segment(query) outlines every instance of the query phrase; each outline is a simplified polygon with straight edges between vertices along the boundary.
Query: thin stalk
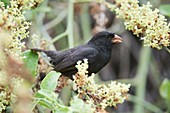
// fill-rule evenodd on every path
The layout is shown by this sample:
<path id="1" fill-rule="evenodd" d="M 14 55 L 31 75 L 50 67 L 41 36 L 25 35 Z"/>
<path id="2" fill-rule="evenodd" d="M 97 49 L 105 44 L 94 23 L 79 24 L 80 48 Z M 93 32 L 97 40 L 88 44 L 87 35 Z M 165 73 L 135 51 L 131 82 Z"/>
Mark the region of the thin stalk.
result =
<path id="1" fill-rule="evenodd" d="M 139 99 L 140 100 L 145 100 L 145 96 L 146 90 L 145 92 L 146 84 L 147 75 L 149 67 L 149 66 L 151 55 L 151 49 L 149 48 L 143 47 L 140 53 L 139 66 L 137 72 L 137 74 L 135 78 L 138 83 L 136 86 L 136 95 Z M 145 112 L 143 107 L 138 105 L 135 105 L 134 109 L 134 113 L 143 113 Z"/>
<path id="2" fill-rule="evenodd" d="M 160 89 L 159 88 L 161 83 L 161 77 L 160 79 L 161 76 L 157 65 L 155 60 L 153 56 L 152 57 L 151 63 L 152 62 L 150 65 L 152 74 L 152 78 L 154 82 L 155 81 L 156 88 Z"/>
<path id="3" fill-rule="evenodd" d="M 165 46 L 166 51 L 170 53 L 170 49 L 166 47 Z"/>
<path id="4" fill-rule="evenodd" d="M 50 36 L 46 30 L 43 24 L 43 20 L 45 16 L 45 13 L 41 13 L 35 17 L 38 27 L 39 30 L 42 34 L 44 38 L 50 42 L 52 38 Z M 44 3 L 43 1 L 42 6 L 44 6 L 44 8 L 47 4 L 48 6 L 48 0 L 44 0 Z M 50 49 L 55 50 L 56 50 L 54 45 L 52 44 L 50 44 L 49 47 Z"/>
<path id="5" fill-rule="evenodd" d="M 163 113 L 163 111 L 161 109 L 154 105 L 144 100 L 139 98 L 136 96 L 130 95 L 128 99 L 128 101 L 134 102 L 135 103 L 145 108 L 146 108 L 151 111 L 155 113 Z M 142 113 L 142 112 L 135 112 L 138 113 Z M 146 113 L 144 111 L 143 113 Z"/>
<path id="6" fill-rule="evenodd" d="M 67 12 L 68 11 L 64 10 L 59 13 L 61 14 L 57 14 L 59 15 L 54 19 L 48 23 L 46 24 L 45 25 L 46 30 L 47 30 L 57 25 L 62 21 L 63 21 L 63 19 L 67 16 Z"/>
<path id="7" fill-rule="evenodd" d="M 65 36 L 67 36 L 68 33 L 66 31 L 62 33 L 56 36 L 56 37 L 52 39 L 51 43 L 53 43 Z"/>
<path id="8" fill-rule="evenodd" d="M 88 12 L 88 8 L 89 8 L 87 4 L 86 4 L 82 6 L 82 15 L 80 16 L 80 20 L 82 29 L 83 37 L 84 41 L 87 42 L 91 36 L 90 20 L 90 18 Z"/>
<path id="9" fill-rule="evenodd" d="M 37 22 L 39 25 L 39 29 L 43 36 L 43 38 L 44 38 L 49 42 L 52 40 L 52 36 L 51 38 L 50 36 L 43 25 L 43 22 L 39 20 L 42 20 L 40 18 L 42 17 L 38 17 L 37 19 L 36 17 Z M 50 48 L 48 49 L 55 50 L 56 50 L 55 46 L 52 44 L 50 42 L 47 46 Z M 39 22 L 38 23 L 38 21 L 39 21 Z"/>
<path id="10" fill-rule="evenodd" d="M 69 0 L 68 7 L 68 14 L 67 27 L 66 32 L 68 32 L 68 42 L 69 48 L 70 48 L 74 47 L 74 43 L 73 30 L 74 16 L 74 4 L 73 0 Z"/>
<path id="11" fill-rule="evenodd" d="M 69 48 L 70 48 L 74 47 L 74 43 L 73 30 L 74 16 L 74 4 L 73 0 L 69 0 L 68 7 L 68 12 L 67 23 L 67 27 L 66 31 L 60 34 L 54 38 L 51 42 L 52 43 L 53 43 L 65 36 L 68 36 L 68 42 Z"/>

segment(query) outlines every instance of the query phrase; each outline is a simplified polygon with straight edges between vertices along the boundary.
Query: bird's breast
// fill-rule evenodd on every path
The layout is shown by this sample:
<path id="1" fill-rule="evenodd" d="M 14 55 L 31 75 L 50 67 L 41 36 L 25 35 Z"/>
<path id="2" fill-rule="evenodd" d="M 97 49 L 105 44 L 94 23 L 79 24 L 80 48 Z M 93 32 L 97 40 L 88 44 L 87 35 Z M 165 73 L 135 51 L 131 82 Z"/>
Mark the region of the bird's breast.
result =
<path id="1" fill-rule="evenodd" d="M 99 71 L 110 61 L 111 57 L 111 53 L 109 52 L 104 53 L 106 52 L 102 53 L 104 52 L 100 52 L 97 58 L 94 59 L 95 61 L 93 64 L 89 65 L 89 71 L 92 73 L 97 73 Z"/>

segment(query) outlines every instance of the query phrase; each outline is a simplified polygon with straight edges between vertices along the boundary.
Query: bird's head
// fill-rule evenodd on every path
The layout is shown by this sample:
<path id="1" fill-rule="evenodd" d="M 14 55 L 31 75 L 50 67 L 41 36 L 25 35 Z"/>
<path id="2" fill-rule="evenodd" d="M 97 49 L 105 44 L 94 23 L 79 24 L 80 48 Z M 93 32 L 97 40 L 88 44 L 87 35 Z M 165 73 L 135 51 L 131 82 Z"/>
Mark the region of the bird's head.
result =
<path id="1" fill-rule="evenodd" d="M 123 39 L 119 36 L 114 33 L 109 32 L 105 31 L 100 31 L 102 32 L 99 32 L 93 36 L 93 38 L 87 43 L 90 44 L 101 45 L 105 44 L 107 46 L 118 43 L 121 43 Z"/>

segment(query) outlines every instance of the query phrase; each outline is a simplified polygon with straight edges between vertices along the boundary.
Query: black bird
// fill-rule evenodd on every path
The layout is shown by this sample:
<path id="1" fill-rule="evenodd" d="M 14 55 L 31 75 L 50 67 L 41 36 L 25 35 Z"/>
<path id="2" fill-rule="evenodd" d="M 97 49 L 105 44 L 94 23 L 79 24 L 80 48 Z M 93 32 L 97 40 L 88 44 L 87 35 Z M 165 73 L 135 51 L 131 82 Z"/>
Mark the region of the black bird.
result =
<path id="1" fill-rule="evenodd" d="M 77 70 L 75 66 L 78 60 L 88 59 L 89 68 L 88 69 L 89 75 L 93 74 L 91 73 L 96 73 L 102 69 L 110 60 L 111 58 L 112 48 L 113 44 L 119 43 L 122 42 L 122 38 L 118 36 L 113 33 L 105 31 L 103 31 L 94 35 L 90 41 L 87 44 L 83 45 L 73 48 L 67 50 L 62 52 L 60 51 L 53 51 L 37 49 L 35 48 L 30 50 L 32 50 L 38 52 L 44 52 L 49 58 L 50 56 L 50 62 L 53 66 L 55 71 L 60 72 L 61 72 L 61 74 L 70 78 L 71 80 L 73 75 L 77 72 Z"/>

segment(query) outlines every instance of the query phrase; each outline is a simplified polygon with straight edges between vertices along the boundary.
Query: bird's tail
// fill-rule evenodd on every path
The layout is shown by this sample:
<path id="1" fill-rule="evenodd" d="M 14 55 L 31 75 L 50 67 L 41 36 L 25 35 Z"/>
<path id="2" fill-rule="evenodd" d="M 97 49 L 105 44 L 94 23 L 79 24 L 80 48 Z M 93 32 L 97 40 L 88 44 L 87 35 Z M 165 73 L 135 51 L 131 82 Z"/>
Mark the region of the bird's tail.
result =
<path id="1" fill-rule="evenodd" d="M 41 49 L 35 48 L 31 48 L 32 51 L 37 52 L 44 52 L 46 51 Z"/>
<path id="2" fill-rule="evenodd" d="M 52 59 L 54 58 L 55 59 L 59 52 L 51 50 L 46 50 L 35 48 L 31 48 L 32 51 L 37 52 L 42 52 L 46 54 L 46 55 Z"/>
<path id="3" fill-rule="evenodd" d="M 44 55 L 41 55 L 45 62 L 49 65 L 52 65 L 48 62 L 51 60 L 47 58 L 47 60 L 46 57 L 48 57 L 49 56 L 50 58 L 49 54 L 46 54 L 49 52 L 46 50 L 35 48 L 31 48 L 30 50 L 34 52 L 41 52 L 45 53 L 45 58 L 44 56 Z"/>

